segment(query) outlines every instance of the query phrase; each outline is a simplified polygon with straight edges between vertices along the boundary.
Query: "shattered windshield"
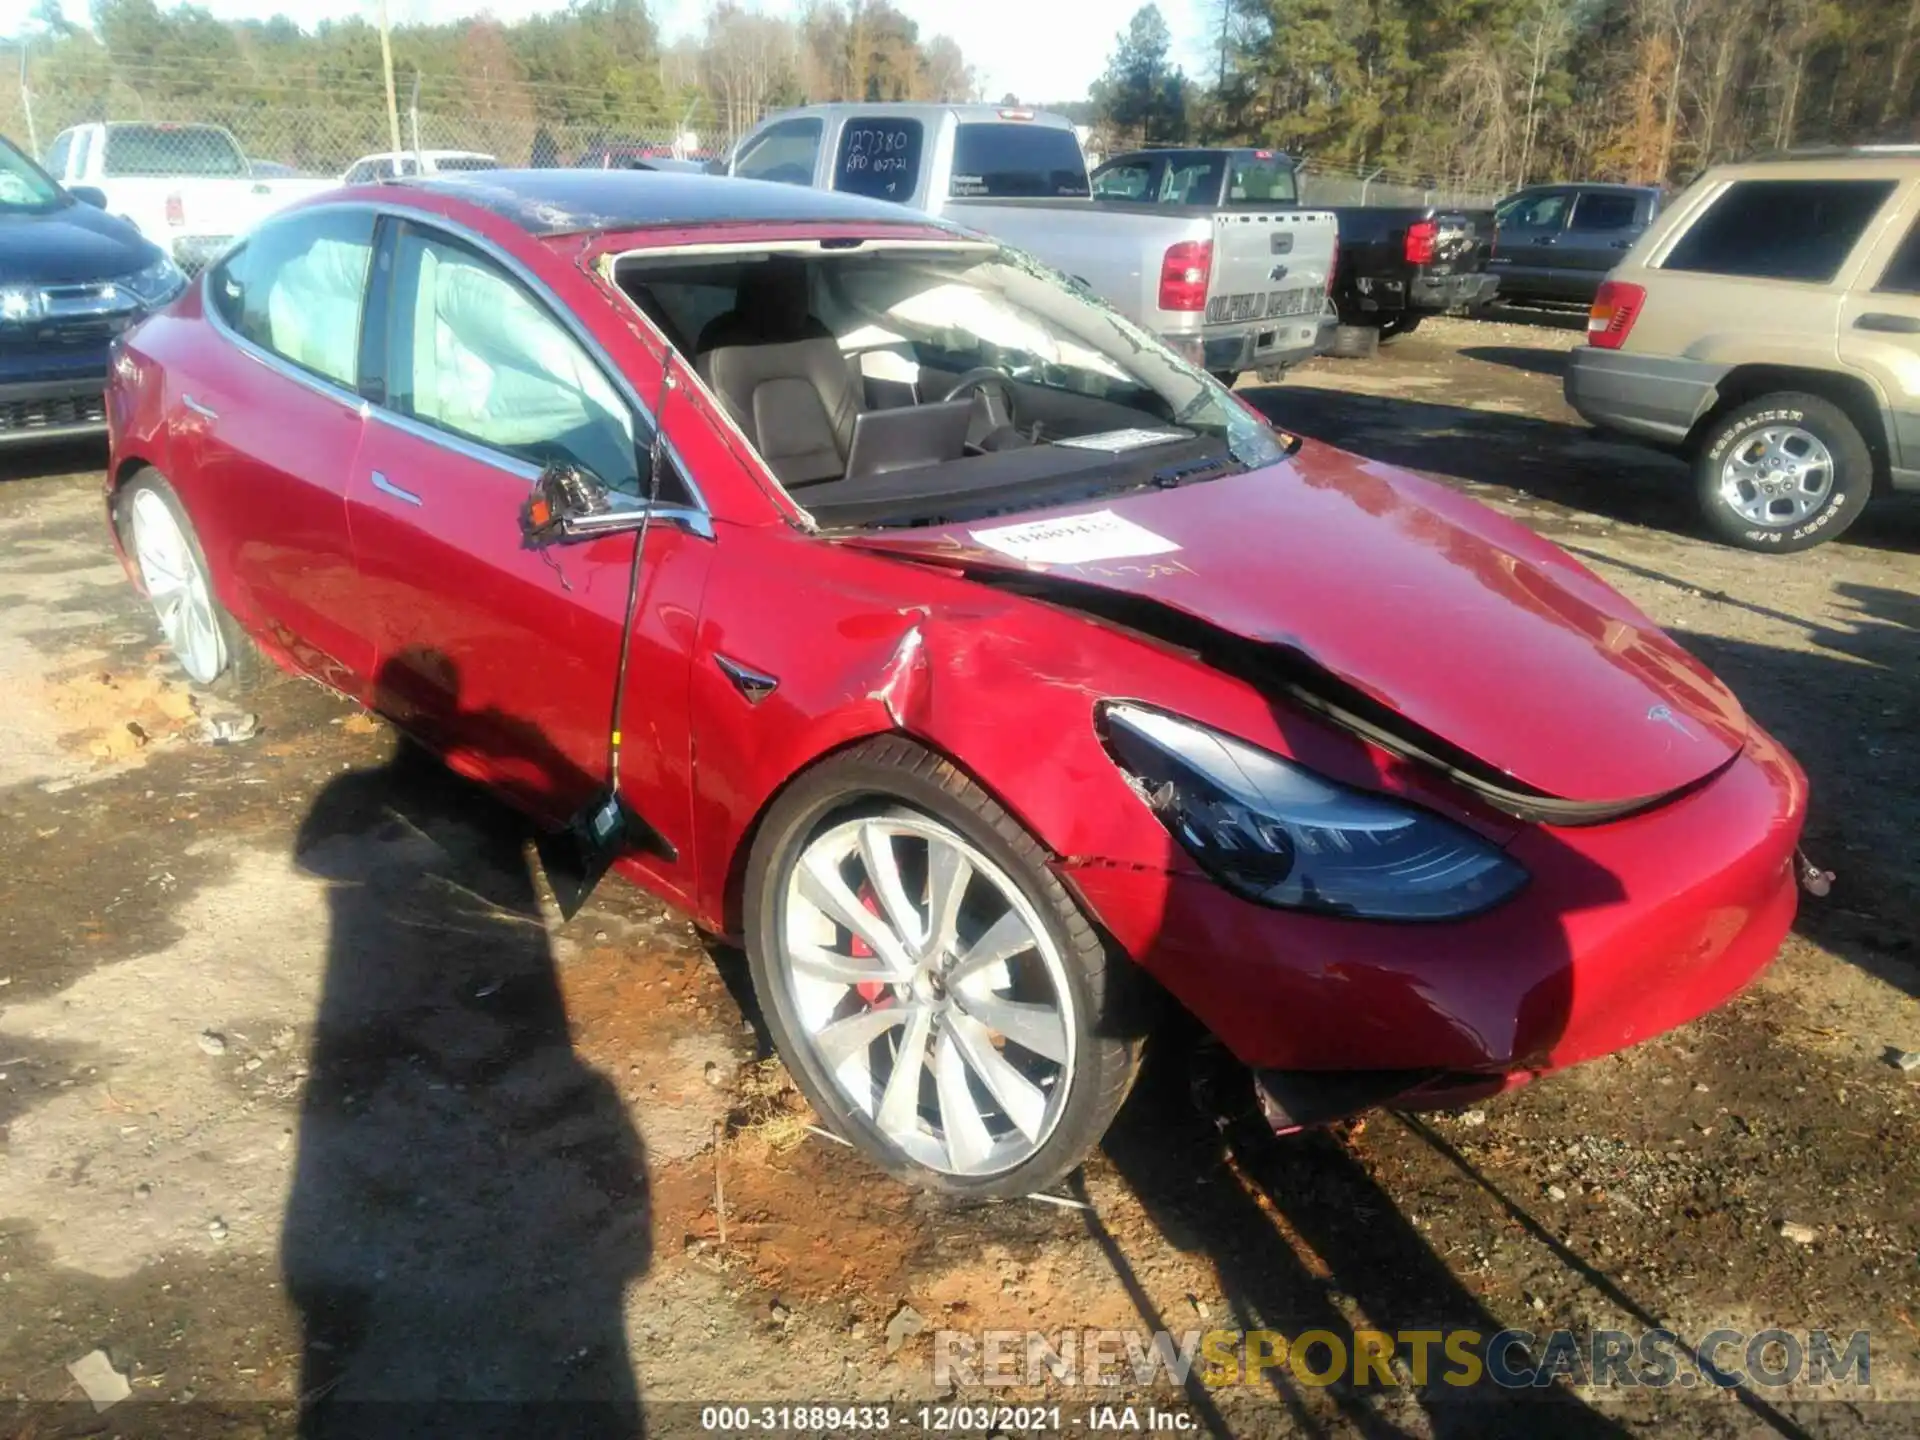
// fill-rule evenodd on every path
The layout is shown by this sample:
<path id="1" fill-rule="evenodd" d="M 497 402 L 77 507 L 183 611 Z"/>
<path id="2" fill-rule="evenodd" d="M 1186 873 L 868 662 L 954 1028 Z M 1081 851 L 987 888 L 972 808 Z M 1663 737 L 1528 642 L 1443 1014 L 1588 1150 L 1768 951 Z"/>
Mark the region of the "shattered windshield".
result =
<path id="1" fill-rule="evenodd" d="M 817 511 L 857 498 L 905 519 L 1055 480 L 1108 488 L 1220 473 L 1272 463 L 1284 454 L 1280 439 L 1206 373 L 1178 358 L 1113 309 L 1027 256 L 1004 247 L 957 241 L 953 244 L 881 242 L 670 256 L 628 256 L 616 269 L 621 286 L 685 353 L 797 503 Z"/>

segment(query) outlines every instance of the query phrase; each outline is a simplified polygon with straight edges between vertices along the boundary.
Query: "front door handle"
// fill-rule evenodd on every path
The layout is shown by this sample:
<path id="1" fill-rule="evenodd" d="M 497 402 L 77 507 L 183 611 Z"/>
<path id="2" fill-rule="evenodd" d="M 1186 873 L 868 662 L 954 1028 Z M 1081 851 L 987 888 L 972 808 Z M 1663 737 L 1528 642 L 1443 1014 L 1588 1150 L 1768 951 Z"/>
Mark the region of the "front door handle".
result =
<path id="1" fill-rule="evenodd" d="M 1535 245 L 1544 246 L 1554 244 L 1557 237 L 1552 235 L 1534 237 L 1531 243 Z"/>
<path id="2" fill-rule="evenodd" d="M 370 471 L 370 480 L 375 489 L 405 503 L 419 507 L 423 502 L 420 496 L 399 486 L 391 481 L 381 471 Z"/>
<path id="3" fill-rule="evenodd" d="M 1920 334 L 1920 317 L 1901 315 L 1884 312 L 1868 312 L 1857 316 L 1853 328 L 1877 332 L 1901 334 Z"/>
<path id="4" fill-rule="evenodd" d="M 1621 239 L 1610 242 L 1611 248 L 1623 250 L 1631 249 L 1635 242 L 1633 239 Z"/>
<path id="5" fill-rule="evenodd" d="M 210 421 L 218 420 L 218 414 L 214 409 L 197 401 L 189 394 L 182 393 L 181 403 L 188 410 Z"/>

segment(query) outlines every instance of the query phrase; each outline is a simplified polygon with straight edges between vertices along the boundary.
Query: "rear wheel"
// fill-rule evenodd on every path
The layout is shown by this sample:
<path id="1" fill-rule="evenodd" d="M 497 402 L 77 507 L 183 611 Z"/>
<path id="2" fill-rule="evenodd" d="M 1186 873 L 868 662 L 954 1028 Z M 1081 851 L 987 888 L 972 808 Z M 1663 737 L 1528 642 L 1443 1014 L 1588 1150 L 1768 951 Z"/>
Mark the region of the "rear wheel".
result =
<path id="1" fill-rule="evenodd" d="M 1403 313 L 1384 322 L 1380 328 L 1380 339 L 1383 344 L 1405 335 L 1410 334 L 1418 329 L 1424 317 L 1420 315 Z"/>
<path id="2" fill-rule="evenodd" d="M 859 744 L 801 777 L 771 808 L 753 845 L 745 895 L 745 930 L 756 993 L 782 1057 L 808 1099 L 830 1125 L 898 1178 L 923 1188 L 979 1198 L 1013 1197 L 1046 1187 L 1074 1168 L 1101 1138 L 1132 1083 L 1140 1043 L 1118 1020 L 1124 971 L 1045 863 L 1042 849 L 991 797 L 941 758 L 902 738 L 888 737 Z"/>
<path id="3" fill-rule="evenodd" d="M 145 469 L 123 486 L 115 497 L 115 514 L 122 542 L 135 563 L 162 634 L 188 678 L 198 685 L 235 693 L 256 687 L 263 669 L 257 650 L 214 595 L 208 563 L 194 528 L 174 489 L 156 470 Z"/>
<path id="4" fill-rule="evenodd" d="M 1858 428 L 1842 408 L 1817 395 L 1782 391 L 1731 409 L 1702 434 L 1694 463 L 1697 495 L 1706 521 L 1718 539 L 1759 552 L 1787 553 L 1806 549 L 1841 535 L 1863 512 L 1872 488 L 1872 457 Z"/>

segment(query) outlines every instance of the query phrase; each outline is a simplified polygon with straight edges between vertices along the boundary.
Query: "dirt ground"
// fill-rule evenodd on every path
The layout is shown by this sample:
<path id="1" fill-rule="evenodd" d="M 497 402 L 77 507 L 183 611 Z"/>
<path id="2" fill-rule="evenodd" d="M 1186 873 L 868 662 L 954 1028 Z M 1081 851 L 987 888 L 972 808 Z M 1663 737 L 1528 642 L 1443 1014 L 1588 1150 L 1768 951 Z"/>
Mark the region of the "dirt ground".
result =
<path id="1" fill-rule="evenodd" d="M 907 1193 L 808 1129 L 745 1000 L 744 963 L 626 886 L 610 885 L 573 921 L 558 920 L 511 813 L 400 749 L 387 728 L 301 681 L 270 689 L 253 739 L 209 744 L 210 703 L 189 693 L 103 542 L 95 448 L 0 460 L 0 1435 L 294 1434 L 303 1395 L 501 1401 L 463 1413 L 461 1434 L 614 1434 L 629 1411 L 657 1433 L 700 1428 L 696 1401 L 1053 1399 L 1076 1421 L 1091 1401 L 1145 1399 L 1218 1432 L 1393 1435 L 1913 1433 L 1920 1425 L 1920 1081 L 1887 1058 L 1920 1045 L 1920 506 L 1871 513 L 1845 540 L 1796 558 L 1746 556 L 1698 537 L 1677 461 L 1590 435 L 1561 403 L 1559 369 L 1577 334 L 1548 326 L 1439 321 L 1363 362 L 1321 362 L 1249 396 L 1292 430 L 1452 482 L 1568 546 L 1713 666 L 1804 763 L 1815 787 L 1806 849 L 1839 878 L 1749 993 L 1674 1035 L 1453 1115 L 1380 1115 L 1338 1132 L 1275 1140 L 1246 1123 L 1210 1047 L 1170 1022 L 1109 1142 L 1059 1203 L 956 1210 Z M 956 1392 L 935 1379 L 932 1331 L 1216 1328 L 1674 1330 L 1689 1347 L 1715 1329 L 1872 1332 L 1870 1391 L 1548 1388 L 1545 1402 L 1305 1383 L 1282 1368 L 1250 1386 Z M 96 1420 L 66 1366 L 101 1349 L 133 1395 Z M 516 1418 L 509 1401 L 549 1393 L 613 1403 L 594 1425 Z M 453 1433 L 423 1412 L 383 1431 L 369 1413 L 305 1433 Z"/>

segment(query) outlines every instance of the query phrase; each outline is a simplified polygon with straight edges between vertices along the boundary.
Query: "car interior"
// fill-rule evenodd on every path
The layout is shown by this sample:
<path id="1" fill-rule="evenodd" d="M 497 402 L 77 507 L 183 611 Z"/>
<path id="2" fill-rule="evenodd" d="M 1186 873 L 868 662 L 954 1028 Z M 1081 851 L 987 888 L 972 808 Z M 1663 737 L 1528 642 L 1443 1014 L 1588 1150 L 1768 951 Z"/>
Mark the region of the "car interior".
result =
<path id="1" fill-rule="evenodd" d="M 922 523 L 1122 485 L 1172 482 L 1237 463 L 1228 439 L 1236 406 L 1214 384 L 1153 347 L 1114 313 L 987 247 L 863 246 L 621 259 L 615 276 L 622 289 L 686 357 L 795 501 L 827 524 Z"/>

